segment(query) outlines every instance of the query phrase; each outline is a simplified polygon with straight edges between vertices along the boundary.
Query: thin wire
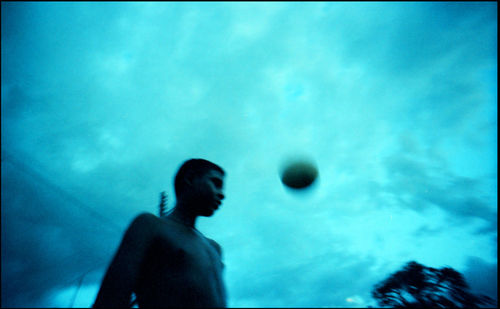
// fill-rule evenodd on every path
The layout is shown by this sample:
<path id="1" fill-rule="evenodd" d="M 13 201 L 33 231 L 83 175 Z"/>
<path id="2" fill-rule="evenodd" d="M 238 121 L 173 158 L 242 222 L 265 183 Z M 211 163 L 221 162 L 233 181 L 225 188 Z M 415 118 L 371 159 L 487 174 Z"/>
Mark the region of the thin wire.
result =
<path id="1" fill-rule="evenodd" d="M 26 297 L 30 296 L 37 293 L 37 291 L 31 288 L 29 283 L 27 283 L 23 285 L 18 286 L 21 288 L 18 290 L 22 290 L 24 293 L 22 294 Z M 61 280 L 59 285 L 64 284 L 70 284 L 80 279 L 82 275 L 80 274 L 77 276 L 73 276 L 71 279 L 67 280 Z M 98 266 L 94 265 L 91 267 L 86 269 L 88 270 L 82 273 L 87 274 L 92 271 L 100 268 L 106 266 L 103 264 L 99 264 Z M 38 282 L 38 285 L 43 286 L 46 282 L 49 279 Z"/>
<path id="2" fill-rule="evenodd" d="M 82 207 L 89 211 L 91 215 L 105 221 L 111 225 L 110 227 L 114 228 L 113 230 L 117 231 L 121 230 L 116 224 L 107 218 L 97 213 L 91 209 L 82 202 L 63 189 L 49 181 L 43 176 L 38 172 L 31 167 L 26 164 L 20 162 L 11 155 L 6 152 L 7 151 L 2 150 L 2 162 L 5 159 L 11 164 L 26 174 L 30 176 L 43 183 L 58 193 L 71 200 L 71 202 L 76 203 L 76 206 Z M 73 256 L 68 256 L 62 260 L 57 263 L 54 267 L 48 268 L 44 268 L 45 271 L 49 269 L 59 268 L 67 261 L 74 260 Z M 79 245 L 85 247 L 85 243 L 80 242 Z M 24 233 L 29 233 L 28 229 L 25 229 Z M 89 250 L 92 248 L 88 247 L 86 248 Z M 61 227 L 65 227 L 63 224 Z"/>
<path id="3" fill-rule="evenodd" d="M 74 308 L 74 303 L 76 299 L 76 297 L 79 291 L 82 284 L 83 280 L 87 273 L 84 273 L 81 277 L 78 284 L 77 288 L 73 296 L 73 298 L 71 302 L 70 308 Z"/>
<path id="4" fill-rule="evenodd" d="M 91 215 L 96 218 L 107 223 L 111 227 L 120 232 L 121 228 L 115 222 L 104 216 L 99 213 L 92 208 L 88 206 L 83 202 L 76 197 L 59 186 L 53 183 L 44 177 L 41 173 L 37 171 L 32 167 L 25 163 L 21 162 L 6 152 L 7 151 L 2 150 L 2 162 L 5 159 L 12 164 L 16 166 L 25 173 L 41 181 L 45 184 L 70 201 L 76 206 L 87 211 Z"/>

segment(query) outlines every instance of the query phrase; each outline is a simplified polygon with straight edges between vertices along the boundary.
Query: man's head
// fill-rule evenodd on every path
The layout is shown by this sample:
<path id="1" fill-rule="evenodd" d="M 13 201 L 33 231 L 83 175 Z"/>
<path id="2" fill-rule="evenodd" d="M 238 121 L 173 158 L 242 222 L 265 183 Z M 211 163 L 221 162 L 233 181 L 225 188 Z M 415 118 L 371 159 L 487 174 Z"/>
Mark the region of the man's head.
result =
<path id="1" fill-rule="evenodd" d="M 178 201 L 183 201 L 195 208 L 194 211 L 200 215 L 205 216 L 210 216 L 218 207 L 224 197 L 223 192 L 223 180 L 225 173 L 221 167 L 209 161 L 202 159 L 191 159 L 184 162 L 179 169 L 175 177 L 174 184 L 175 193 Z"/>

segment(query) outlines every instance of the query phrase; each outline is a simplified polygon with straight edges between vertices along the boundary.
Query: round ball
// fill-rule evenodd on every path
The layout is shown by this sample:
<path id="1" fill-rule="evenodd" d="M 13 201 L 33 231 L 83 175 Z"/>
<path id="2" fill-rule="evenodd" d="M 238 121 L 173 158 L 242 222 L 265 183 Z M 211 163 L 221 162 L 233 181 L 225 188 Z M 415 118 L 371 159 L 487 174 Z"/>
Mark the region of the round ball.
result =
<path id="1" fill-rule="evenodd" d="M 286 165 L 282 172 L 281 177 L 283 184 L 290 188 L 295 189 L 301 189 L 305 188 L 309 186 L 314 182 L 317 177 L 318 173 L 316 166 L 312 163 L 308 161 L 294 161 Z"/>

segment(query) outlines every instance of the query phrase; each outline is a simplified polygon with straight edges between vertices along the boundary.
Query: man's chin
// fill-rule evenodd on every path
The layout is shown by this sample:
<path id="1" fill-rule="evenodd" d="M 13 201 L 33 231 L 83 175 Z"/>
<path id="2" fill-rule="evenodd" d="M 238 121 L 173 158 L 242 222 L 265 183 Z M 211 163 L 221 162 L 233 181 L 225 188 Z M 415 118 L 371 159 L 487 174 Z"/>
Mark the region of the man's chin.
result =
<path id="1" fill-rule="evenodd" d="M 209 217 L 213 215 L 217 209 L 211 208 L 204 211 L 204 212 L 200 214 L 200 216 Z"/>

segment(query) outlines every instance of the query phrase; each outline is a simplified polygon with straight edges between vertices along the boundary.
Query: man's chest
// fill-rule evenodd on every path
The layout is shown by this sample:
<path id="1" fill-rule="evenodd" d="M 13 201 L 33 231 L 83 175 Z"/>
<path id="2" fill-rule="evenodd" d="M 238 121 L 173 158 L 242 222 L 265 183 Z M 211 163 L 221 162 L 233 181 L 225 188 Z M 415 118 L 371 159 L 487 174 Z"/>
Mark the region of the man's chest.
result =
<path id="1" fill-rule="evenodd" d="M 223 264 L 219 253 L 213 244 L 203 236 L 195 233 L 186 233 L 169 231 L 169 233 L 162 234 L 157 237 L 153 243 L 151 253 L 156 257 L 155 260 L 168 268 L 168 271 L 173 274 L 178 273 L 185 273 L 186 276 L 192 273 L 197 276 L 209 275 L 207 276 L 219 275 L 223 268 Z"/>
<path id="2" fill-rule="evenodd" d="M 143 266 L 140 278 L 139 289 L 142 296 L 149 294 L 159 297 L 166 297 L 171 300 L 176 299 L 183 303 L 188 303 L 195 300 L 205 302 L 211 306 L 222 307 L 225 301 L 225 290 L 222 277 L 223 266 L 220 254 L 214 245 L 207 239 L 199 235 L 173 231 L 169 230 L 168 232 L 155 238 L 143 262 Z"/>

